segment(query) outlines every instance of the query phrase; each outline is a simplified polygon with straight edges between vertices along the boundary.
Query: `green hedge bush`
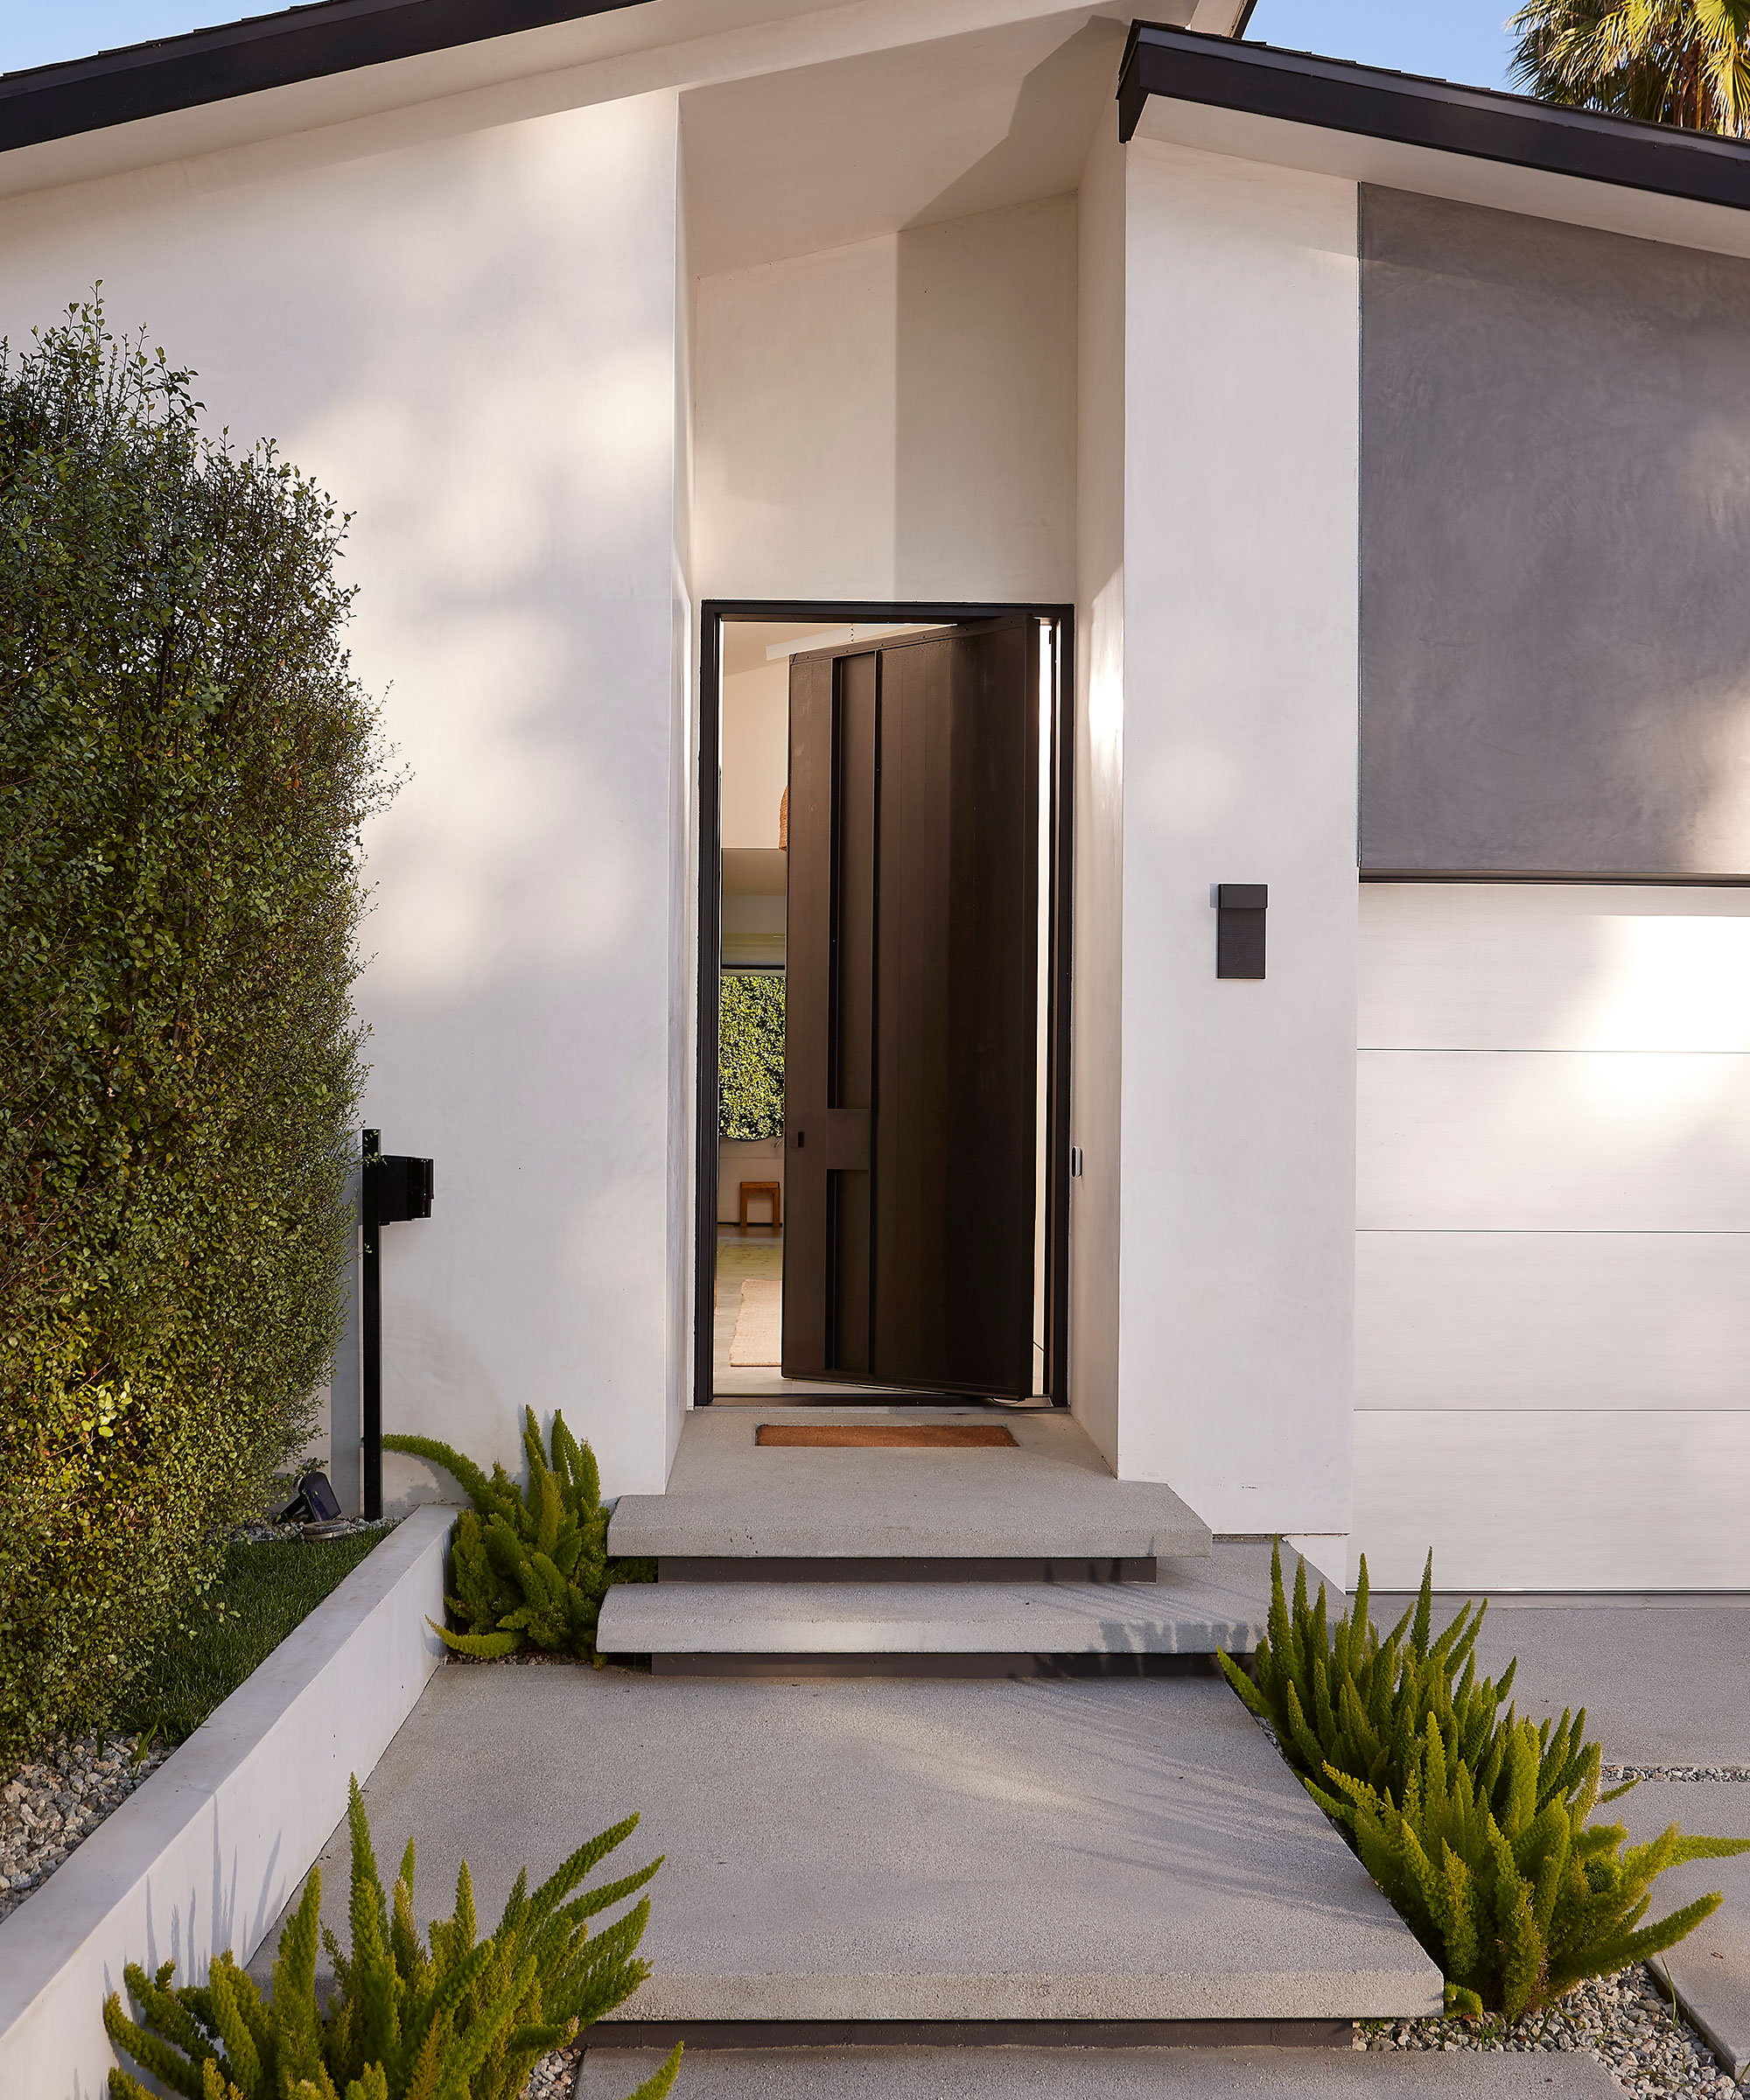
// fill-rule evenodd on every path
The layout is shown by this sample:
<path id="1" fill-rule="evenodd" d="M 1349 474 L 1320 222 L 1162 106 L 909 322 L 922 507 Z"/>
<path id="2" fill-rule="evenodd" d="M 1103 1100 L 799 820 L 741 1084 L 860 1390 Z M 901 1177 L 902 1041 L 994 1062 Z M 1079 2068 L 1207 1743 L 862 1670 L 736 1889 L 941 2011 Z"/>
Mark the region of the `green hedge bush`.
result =
<path id="1" fill-rule="evenodd" d="M 1368 1616 L 1368 1578 L 1363 1558 L 1353 1614 L 1327 1628 L 1324 1585 L 1309 1607 L 1304 1562 L 1298 1570 L 1292 1611 L 1284 1597 L 1278 1546 L 1274 1554 L 1268 1634 L 1255 1656 L 1256 1684 L 1226 1655 L 1222 1666 L 1250 1711 L 1270 1723 L 1284 1755 L 1314 1799 L 1341 1828 L 1377 1883 L 1442 1970 L 1449 2012 L 1502 2012 L 1510 2022 L 1593 1976 L 1613 1973 L 1673 1945 L 1719 1906 L 1719 1894 L 1698 1899 L 1656 1924 L 1643 1927 L 1654 1879 L 1679 1862 L 1750 1851 L 1750 1842 L 1683 1835 L 1674 1824 L 1656 1841 L 1627 1849 L 1623 1825 L 1590 1824 L 1594 1807 L 1630 1789 L 1600 1796 L 1600 1747 L 1585 1741 L 1586 1711 L 1537 1726 L 1500 1711 L 1517 1667 L 1511 1662 L 1499 1684 L 1476 1675 L 1474 1648 L 1487 1606 L 1465 1606 L 1442 1634 L 1432 1637 L 1432 1552 L 1417 1602 L 1382 1640 Z"/>
<path id="2" fill-rule="evenodd" d="M 720 980 L 719 1044 L 719 1136 L 730 1139 L 760 1139 L 781 1136 L 784 1122 L 785 980 L 781 975 L 725 975 Z"/>
<path id="3" fill-rule="evenodd" d="M 311 1397 L 329 1374 L 352 1227 L 345 1196 L 362 1040 L 348 1004 L 361 909 L 359 822 L 385 794 L 373 711 L 340 640 L 350 599 L 334 575 L 343 526 L 326 497 L 265 447 L 241 454 L 200 434 L 189 374 L 108 331 L 100 304 L 80 305 L 20 352 L 0 345 L 0 1757 L 52 1730 L 100 1718 L 215 1565 L 221 1530 L 259 1507 L 275 1472 L 307 1437 Z"/>

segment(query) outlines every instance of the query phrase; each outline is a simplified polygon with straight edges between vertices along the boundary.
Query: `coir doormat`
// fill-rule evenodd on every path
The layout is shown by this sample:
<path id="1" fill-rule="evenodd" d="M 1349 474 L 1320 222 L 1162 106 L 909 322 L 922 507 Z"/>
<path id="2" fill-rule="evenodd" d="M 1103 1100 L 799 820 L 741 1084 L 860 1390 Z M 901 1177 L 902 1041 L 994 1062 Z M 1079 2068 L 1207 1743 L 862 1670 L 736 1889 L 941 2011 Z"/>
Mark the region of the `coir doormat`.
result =
<path id="1" fill-rule="evenodd" d="M 761 1423 L 756 1430 L 756 1446 L 823 1448 L 948 1449 L 1016 1447 L 1016 1440 L 1008 1427 L 998 1424 L 799 1424 Z"/>

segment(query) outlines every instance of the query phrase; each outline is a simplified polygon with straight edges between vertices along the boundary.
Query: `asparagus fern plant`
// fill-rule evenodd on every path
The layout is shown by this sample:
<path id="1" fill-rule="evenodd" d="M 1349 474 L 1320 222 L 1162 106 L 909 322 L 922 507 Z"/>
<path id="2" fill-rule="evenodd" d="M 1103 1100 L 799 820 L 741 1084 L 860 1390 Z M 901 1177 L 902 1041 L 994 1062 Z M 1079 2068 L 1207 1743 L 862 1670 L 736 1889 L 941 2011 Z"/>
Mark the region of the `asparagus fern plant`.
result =
<path id="1" fill-rule="evenodd" d="M 102 2012 L 113 2044 L 167 2090 L 192 2100 L 514 2100 L 536 2060 L 633 1994 L 649 1970 L 635 1953 L 650 1910 L 647 1896 L 592 1938 L 588 1920 L 642 1889 L 662 1860 L 576 1896 L 572 1893 L 636 1825 L 635 1815 L 584 1844 L 530 1897 L 520 1873 L 495 1932 L 478 1940 L 471 1877 L 462 1864 L 452 1917 L 430 1924 L 428 1948 L 416 1933 L 411 1907 L 415 1853 L 410 1843 L 389 1899 L 381 1885 L 361 1796 L 354 1780 L 348 1810 L 351 1841 L 350 1957 L 320 1923 L 320 1873 L 312 1870 L 298 1908 L 281 1936 L 269 2000 L 228 1951 L 214 1959 L 206 1987 L 172 1986 L 173 1962 L 150 1978 L 135 1964 L 123 1972 L 138 2018 L 130 2018 L 113 1992 Z M 631 2100 L 661 2100 L 672 2086 L 682 2054 L 679 2047 Z M 324 2012 L 315 1988 L 318 1936 L 326 1944 L 339 1987 Z M 110 2072 L 110 2100 L 148 2100 L 147 2089 L 125 2069 Z"/>
<path id="2" fill-rule="evenodd" d="M 523 1443 L 528 1467 L 528 1487 L 521 1490 L 499 1464 L 489 1478 L 469 1460 L 442 1441 L 409 1434 L 384 1436 L 383 1447 L 412 1455 L 448 1472 L 468 1494 L 472 1508 L 459 1516 L 452 1537 L 446 1604 L 465 1631 L 435 1628 L 452 1651 L 480 1659 L 502 1658 L 527 1646 L 550 1652 L 571 1653 L 597 1662 L 594 1638 L 602 1599 L 615 1582 L 651 1580 L 655 1571 L 647 1560 L 610 1562 L 606 1550 L 609 1513 L 600 1501 L 598 1468 L 588 1442 L 579 1445 L 556 1410 L 549 1457 L 532 1409 L 527 1409 Z"/>
<path id="3" fill-rule="evenodd" d="M 1590 1824 L 1594 1808 L 1628 1791 L 1628 1785 L 1600 1796 L 1600 1747 L 1585 1741 L 1586 1711 L 1536 1726 L 1501 1711 L 1517 1667 L 1511 1662 L 1498 1684 L 1477 1676 L 1474 1647 L 1487 1606 L 1466 1604 L 1442 1634 L 1432 1638 L 1432 1553 L 1417 1601 L 1382 1640 L 1368 1616 L 1368 1580 L 1363 1558 L 1354 1611 L 1328 1629 L 1324 1586 L 1309 1607 L 1304 1563 L 1297 1574 L 1292 1610 L 1284 1596 L 1278 1547 L 1274 1558 L 1268 1635 L 1256 1650 L 1256 1683 L 1224 1655 L 1226 1675 L 1252 1712 L 1270 1725 L 1284 1756 L 1444 1972 L 1449 2012 L 1502 2012 L 1510 2022 L 1592 1976 L 1614 1972 L 1675 1944 L 1719 1906 L 1717 1892 L 1644 1927 L 1653 1880 L 1668 1867 L 1695 1858 L 1724 1857 L 1750 1849 L 1750 1842 L 1684 1835 L 1674 1824 L 1652 1843 L 1629 1847 L 1621 1824 Z"/>

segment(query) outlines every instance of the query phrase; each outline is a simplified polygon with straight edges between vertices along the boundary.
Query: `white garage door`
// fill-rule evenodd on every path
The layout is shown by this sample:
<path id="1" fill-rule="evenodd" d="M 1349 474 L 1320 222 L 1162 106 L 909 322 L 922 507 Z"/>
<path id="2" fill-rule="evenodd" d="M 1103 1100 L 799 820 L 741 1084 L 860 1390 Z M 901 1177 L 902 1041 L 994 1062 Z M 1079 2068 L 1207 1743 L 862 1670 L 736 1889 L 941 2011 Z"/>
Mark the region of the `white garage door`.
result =
<path id="1" fill-rule="evenodd" d="M 1750 1588 L 1750 889 L 1429 883 L 1362 886 L 1360 983 L 1355 1538 L 1376 1585 L 1411 1585 L 1431 1545 L 1440 1586 L 1573 1590 Z"/>

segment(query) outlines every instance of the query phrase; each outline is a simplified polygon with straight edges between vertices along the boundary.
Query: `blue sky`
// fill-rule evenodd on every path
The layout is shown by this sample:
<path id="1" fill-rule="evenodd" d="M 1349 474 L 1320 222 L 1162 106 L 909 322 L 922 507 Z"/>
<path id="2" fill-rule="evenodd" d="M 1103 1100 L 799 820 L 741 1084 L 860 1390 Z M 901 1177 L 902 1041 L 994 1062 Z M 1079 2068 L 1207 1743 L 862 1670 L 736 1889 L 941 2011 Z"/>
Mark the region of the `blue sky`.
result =
<path id="1" fill-rule="evenodd" d="M 1504 88 L 1514 43 L 1503 26 L 1518 0 L 1259 0 L 1247 32 L 1248 38 L 1483 87 Z"/>
<path id="2" fill-rule="evenodd" d="M 1483 86 L 1503 86 L 1511 44 L 1502 25 L 1512 0 L 1260 0 L 1248 35 L 1290 48 L 1313 51 Z M 273 10 L 263 0 L 0 0 L 0 71 L 13 71 Z M 1137 13 L 1147 17 L 1146 0 L 1137 0 Z"/>
<path id="3" fill-rule="evenodd" d="M 15 71 L 212 25 L 277 11 L 270 0 L 0 0 L 0 72 Z"/>

